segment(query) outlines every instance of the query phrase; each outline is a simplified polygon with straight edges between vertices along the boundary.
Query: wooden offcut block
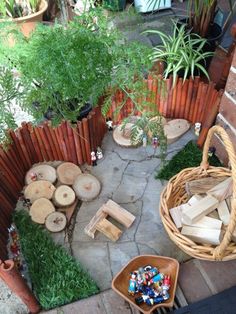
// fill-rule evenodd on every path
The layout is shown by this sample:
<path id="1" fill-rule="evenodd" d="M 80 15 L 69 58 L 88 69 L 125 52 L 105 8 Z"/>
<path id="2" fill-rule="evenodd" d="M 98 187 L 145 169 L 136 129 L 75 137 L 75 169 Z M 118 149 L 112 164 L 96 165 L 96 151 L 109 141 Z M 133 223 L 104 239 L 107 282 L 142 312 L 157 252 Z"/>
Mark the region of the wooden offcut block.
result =
<path id="1" fill-rule="evenodd" d="M 126 227 L 129 228 L 135 220 L 135 216 L 130 213 L 119 205 L 111 200 L 110 199 L 107 203 L 102 205 L 102 206 L 91 220 L 84 230 L 86 234 L 94 239 L 96 230 L 102 233 L 106 236 L 113 241 L 117 241 L 122 233 L 122 231 L 109 221 L 106 218 L 109 216 Z"/>
<path id="2" fill-rule="evenodd" d="M 205 216 L 206 217 L 204 217 L 200 219 L 196 222 L 190 225 L 189 226 L 201 228 L 208 229 L 217 229 L 217 230 L 221 229 L 222 223 L 222 221 L 218 219 L 213 218 Z M 186 225 L 188 225 L 187 223 Z"/>
<path id="3" fill-rule="evenodd" d="M 208 191 L 213 188 L 218 184 L 226 179 L 227 177 L 207 177 L 187 182 L 186 181 L 185 188 L 188 195 L 200 194 L 204 194 Z"/>
<path id="4" fill-rule="evenodd" d="M 230 213 L 226 202 L 225 200 L 221 202 L 220 202 L 217 208 L 219 216 L 222 221 L 224 225 L 228 225 L 230 221 Z"/>
<path id="5" fill-rule="evenodd" d="M 183 212 L 183 223 L 187 224 L 191 224 L 190 225 L 196 222 L 208 214 L 215 209 L 216 209 L 219 203 L 217 199 L 209 195 L 199 200 L 201 201 L 198 201 L 194 204 L 187 210 Z"/>
<path id="6" fill-rule="evenodd" d="M 182 226 L 182 213 L 181 206 L 176 206 L 178 207 L 171 208 L 169 211 L 172 218 L 177 228 L 181 228 Z"/>
<path id="7" fill-rule="evenodd" d="M 110 239 L 115 242 L 116 241 L 117 241 L 122 233 L 122 231 L 109 221 L 108 220 L 104 218 L 97 223 L 96 228 L 96 229 L 102 233 Z"/>
<path id="8" fill-rule="evenodd" d="M 192 206 L 193 205 L 198 201 L 202 199 L 203 197 L 197 194 L 195 195 L 194 195 L 189 199 L 187 203 L 188 203 L 188 205 Z"/>
<path id="9" fill-rule="evenodd" d="M 227 179 L 222 182 L 218 184 L 207 192 L 207 194 L 212 196 L 216 198 L 220 202 L 226 199 L 232 195 L 233 189 L 233 184 L 232 177 L 228 177 Z"/>
<path id="10" fill-rule="evenodd" d="M 222 233 L 220 229 L 208 229 L 193 227 L 188 226 L 184 226 L 181 231 L 181 233 L 194 241 L 198 243 L 203 243 L 216 245 L 220 244 L 222 237 Z"/>

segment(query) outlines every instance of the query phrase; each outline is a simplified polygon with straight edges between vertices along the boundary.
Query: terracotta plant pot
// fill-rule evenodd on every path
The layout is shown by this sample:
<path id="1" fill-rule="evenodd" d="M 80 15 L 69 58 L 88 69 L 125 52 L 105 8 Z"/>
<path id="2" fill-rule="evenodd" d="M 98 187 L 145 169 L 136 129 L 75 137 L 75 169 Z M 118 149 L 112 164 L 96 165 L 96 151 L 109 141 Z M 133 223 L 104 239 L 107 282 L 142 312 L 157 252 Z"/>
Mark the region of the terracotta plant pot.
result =
<path id="1" fill-rule="evenodd" d="M 39 7 L 39 11 L 33 14 L 26 16 L 18 18 L 10 19 L 0 19 L 0 22 L 7 22 L 11 21 L 19 25 L 20 28 L 23 34 L 27 37 L 28 37 L 30 33 L 34 30 L 37 22 L 41 22 L 43 17 L 44 12 L 46 11 L 48 7 L 48 3 L 44 0 L 41 0 L 40 6 Z"/>
<path id="2" fill-rule="evenodd" d="M 0 276 L 2 279 L 7 285 L 16 295 L 20 297 L 23 302 L 25 303 L 29 310 L 32 314 L 38 313 L 40 310 L 40 306 L 37 300 L 29 288 L 26 282 L 22 277 L 18 270 L 15 268 L 14 263 L 12 260 L 7 260 L 0 264 Z"/>

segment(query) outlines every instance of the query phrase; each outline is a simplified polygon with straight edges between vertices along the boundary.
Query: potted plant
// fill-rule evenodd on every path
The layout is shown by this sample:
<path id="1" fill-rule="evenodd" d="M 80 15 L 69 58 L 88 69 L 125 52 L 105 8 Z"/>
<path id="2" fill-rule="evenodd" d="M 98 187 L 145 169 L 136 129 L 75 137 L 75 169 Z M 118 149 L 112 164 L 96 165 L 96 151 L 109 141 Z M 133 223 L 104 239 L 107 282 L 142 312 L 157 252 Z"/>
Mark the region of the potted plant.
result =
<path id="1" fill-rule="evenodd" d="M 203 52 L 202 50 L 207 40 L 203 38 L 196 34 L 192 34 L 186 30 L 185 25 L 178 26 L 174 21 L 174 26 L 173 33 L 169 35 L 157 30 L 150 30 L 146 32 L 158 34 L 163 44 L 154 47 L 150 57 L 154 62 L 161 61 L 165 64 L 164 77 L 166 79 L 169 75 L 173 75 L 173 84 L 175 84 L 177 76 L 182 76 L 184 82 L 189 76 L 193 77 L 197 75 L 203 74 L 209 79 L 208 74 L 204 66 L 207 58 L 213 55 L 211 52 Z"/>
<path id="2" fill-rule="evenodd" d="M 30 32 L 35 28 L 36 23 L 42 21 L 43 14 L 47 9 L 48 5 L 46 0 L 27 0 L 23 1 L 15 0 L 2 0 L 0 4 L 0 22 L 11 21 L 19 25 L 22 32 L 25 36 L 29 36 Z"/>
<path id="3" fill-rule="evenodd" d="M 111 72 L 113 64 L 110 48 L 113 43 L 113 38 L 101 30 L 95 31 L 80 23 L 75 21 L 69 22 L 66 27 L 60 24 L 56 24 L 52 26 L 38 25 L 35 30 L 27 40 L 19 35 L 14 47 L 8 47 L 1 45 L 2 61 L 10 66 L 14 65 L 20 73 L 22 83 L 26 92 L 24 99 L 24 105 L 32 114 L 37 120 L 41 120 L 45 113 L 49 111 L 52 113 L 52 121 L 56 123 L 64 119 L 74 121 L 78 118 L 86 103 L 96 104 L 99 97 L 103 94 L 111 79 Z"/>

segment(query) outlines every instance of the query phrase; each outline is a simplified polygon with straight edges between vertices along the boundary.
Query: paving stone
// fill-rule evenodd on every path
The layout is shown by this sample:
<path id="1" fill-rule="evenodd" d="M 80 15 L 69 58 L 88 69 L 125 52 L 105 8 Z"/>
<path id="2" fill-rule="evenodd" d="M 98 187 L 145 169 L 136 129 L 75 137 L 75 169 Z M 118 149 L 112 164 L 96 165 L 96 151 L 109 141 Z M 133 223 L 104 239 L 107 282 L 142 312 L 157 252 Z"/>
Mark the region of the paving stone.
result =
<path id="1" fill-rule="evenodd" d="M 126 39 L 131 42 L 139 42 L 147 46 L 152 47 L 152 43 L 150 39 L 146 36 L 142 34 L 141 35 L 142 30 L 138 31 L 134 30 L 130 30 L 128 31 L 126 30 L 123 34 Z"/>
<path id="2" fill-rule="evenodd" d="M 100 294 L 95 296 L 85 299 L 66 305 L 62 307 L 63 314 L 105 314 L 106 312 L 105 308 L 101 299 Z"/>
<path id="3" fill-rule="evenodd" d="M 136 216 L 136 218 L 134 222 L 133 223 L 130 228 L 123 228 L 123 232 L 121 236 L 117 242 L 121 242 L 134 241 L 135 239 L 135 235 L 140 222 L 141 217 L 140 216 Z"/>
<path id="4" fill-rule="evenodd" d="M 40 312 L 41 314 L 45 313 L 50 314 L 63 314 L 62 309 L 62 308 L 57 309 L 59 310 L 55 309 L 47 311 L 44 311 Z"/>
<path id="5" fill-rule="evenodd" d="M 101 183 L 102 185 L 102 189 L 100 194 L 100 198 L 105 197 L 109 198 L 111 197 L 114 190 L 116 190 L 120 183 L 124 169 L 127 167 L 128 162 L 123 160 L 115 153 L 110 152 L 103 160 L 102 162 L 98 164 L 98 166 L 92 168 L 92 169 L 91 173 L 96 176 Z"/>
<path id="6" fill-rule="evenodd" d="M 185 263 L 181 265 L 180 269 L 178 282 L 189 304 L 190 303 L 196 302 L 198 301 L 208 297 L 212 295 L 212 294 L 201 273 L 198 268 L 197 268 L 193 262 L 193 260 L 190 261 Z M 214 266 L 214 262 L 210 264 Z M 223 277 L 220 278 L 223 279 Z"/>
<path id="7" fill-rule="evenodd" d="M 122 148 L 117 146 L 114 150 L 115 152 L 119 154 L 119 155 L 122 160 L 133 161 L 140 161 L 144 160 L 149 156 L 147 152 L 147 148 L 146 148 L 142 146 L 135 148 Z"/>
<path id="8" fill-rule="evenodd" d="M 63 230 L 64 231 L 54 233 L 50 233 L 52 238 L 53 238 L 53 241 L 57 244 L 59 244 L 63 246 L 65 242 L 67 242 L 68 241 L 66 236 L 65 235 L 65 231 Z"/>
<path id="9" fill-rule="evenodd" d="M 110 153 L 108 152 L 113 152 L 115 149 L 119 147 L 113 139 L 112 135 L 112 131 L 108 131 L 105 135 L 103 139 L 102 145 L 101 148 L 102 148 L 104 157 Z"/>
<path id="10" fill-rule="evenodd" d="M 156 251 L 148 246 L 147 244 L 143 244 L 137 243 L 140 255 L 156 255 Z"/>
<path id="11" fill-rule="evenodd" d="M 147 160 L 140 162 L 130 162 L 126 169 L 125 170 L 125 174 L 130 175 L 137 177 L 147 177 L 151 174 L 154 173 L 155 169 L 160 165 L 160 159 L 154 158 L 153 159 Z"/>
<path id="12" fill-rule="evenodd" d="M 124 175 L 122 180 L 119 186 L 113 195 L 113 200 L 118 203 L 125 203 L 134 202 L 138 200 L 143 195 L 145 188 L 147 184 L 147 180 L 145 178 L 141 178 L 135 177 L 128 175 Z"/>
<path id="13" fill-rule="evenodd" d="M 77 242 L 73 242 L 72 246 L 73 250 L 73 254 L 75 258 L 79 261 L 84 268 L 87 269 L 91 276 L 97 284 L 101 291 L 103 291 L 110 288 L 112 278 L 110 270 L 110 265 L 109 256 L 106 243 L 91 242 L 89 243 Z"/>
<path id="14" fill-rule="evenodd" d="M 167 149 L 167 153 L 169 153 L 173 151 L 177 151 L 183 148 L 188 142 L 193 140 L 197 140 L 197 138 L 195 134 L 193 129 L 191 129 L 183 135 L 180 139 L 173 143 L 168 145 Z"/>
<path id="15" fill-rule="evenodd" d="M 214 293 L 218 293 L 231 287 L 235 285 L 235 278 L 234 274 L 236 273 L 236 262 L 235 260 L 223 262 L 212 262 L 199 260 L 198 262 L 200 265 L 200 270 L 204 278 L 204 276 L 206 276 L 208 280 L 209 284 L 208 285 L 214 289 L 213 291 Z"/>
<path id="16" fill-rule="evenodd" d="M 84 229 L 88 224 L 90 220 L 86 221 L 88 222 L 77 222 L 74 229 L 73 236 L 73 241 L 85 242 L 89 243 L 86 245 L 90 245 L 90 243 L 104 242 L 108 242 L 110 240 L 102 234 L 103 233 L 97 232 L 95 234 L 95 238 L 93 239 L 87 235 L 84 231 Z"/>
<path id="17" fill-rule="evenodd" d="M 109 198 L 101 196 L 99 196 L 99 198 L 89 202 L 83 202 L 77 214 L 76 218 L 76 222 L 80 222 L 79 223 L 83 222 L 87 222 L 91 220 L 92 218 L 103 204 L 107 202 Z"/>
<path id="18" fill-rule="evenodd" d="M 104 313 L 115 314 L 132 314 L 131 308 L 130 308 L 129 304 L 125 300 L 112 290 L 111 289 L 104 292 L 100 295 L 104 305 L 106 312 Z"/>
<path id="19" fill-rule="evenodd" d="M 134 242 L 128 242 L 120 243 L 116 242 L 118 243 L 110 243 L 108 244 L 111 264 L 111 268 L 113 276 L 115 276 L 129 261 L 129 260 L 138 255 L 139 255 L 138 251 L 137 246 Z"/>

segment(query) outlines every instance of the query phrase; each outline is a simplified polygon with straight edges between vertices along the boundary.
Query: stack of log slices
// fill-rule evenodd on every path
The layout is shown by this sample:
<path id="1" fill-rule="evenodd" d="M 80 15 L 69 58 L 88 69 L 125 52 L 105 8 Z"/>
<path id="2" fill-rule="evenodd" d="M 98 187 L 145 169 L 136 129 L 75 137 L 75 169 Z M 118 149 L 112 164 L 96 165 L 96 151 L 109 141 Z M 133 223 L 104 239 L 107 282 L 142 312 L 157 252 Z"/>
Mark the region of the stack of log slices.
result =
<path id="1" fill-rule="evenodd" d="M 33 221 L 39 224 L 44 224 L 47 229 L 52 232 L 59 232 L 63 230 L 70 221 L 70 220 L 79 200 L 84 201 L 90 201 L 96 198 L 99 194 L 101 189 L 101 185 L 97 178 L 90 174 L 82 173 L 81 169 L 76 165 L 70 162 L 62 162 L 53 166 L 42 163 L 32 167 L 27 173 L 25 179 L 26 185 L 24 191 L 25 199 L 28 199 L 32 205 L 30 208 L 29 213 Z"/>

